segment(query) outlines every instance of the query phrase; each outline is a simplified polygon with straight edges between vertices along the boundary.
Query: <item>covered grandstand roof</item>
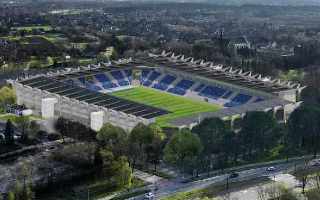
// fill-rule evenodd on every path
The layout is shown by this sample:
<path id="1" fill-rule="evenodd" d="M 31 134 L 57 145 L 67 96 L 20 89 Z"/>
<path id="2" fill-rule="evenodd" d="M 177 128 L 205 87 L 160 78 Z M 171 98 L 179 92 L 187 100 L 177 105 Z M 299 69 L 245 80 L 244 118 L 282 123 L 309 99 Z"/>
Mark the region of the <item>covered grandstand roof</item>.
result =
<path id="1" fill-rule="evenodd" d="M 59 95 L 74 99 L 85 102 L 89 104 L 93 104 L 117 111 L 119 111 L 139 117 L 147 119 L 151 119 L 169 113 L 168 111 L 150 106 L 123 99 L 110 95 L 92 91 L 88 89 L 73 85 L 68 84 L 55 79 L 43 76 L 37 77 L 26 80 L 20 81 L 21 84 L 42 90 Z"/>
<path id="2" fill-rule="evenodd" d="M 252 111 L 264 111 L 269 108 L 271 109 L 272 108 L 280 106 L 284 106 L 290 104 L 291 104 L 291 102 L 277 98 L 272 98 L 274 99 L 271 99 L 259 102 L 246 104 L 240 106 L 222 109 L 218 111 L 214 112 L 207 112 L 201 113 L 197 115 L 177 119 L 170 122 L 173 125 L 179 127 L 183 126 L 187 126 L 191 124 L 198 123 L 200 119 L 201 120 L 207 118 L 223 118 L 223 117 L 239 115 Z"/>
<path id="3" fill-rule="evenodd" d="M 270 78 L 264 77 L 258 74 L 254 74 L 251 72 L 244 72 L 240 69 L 234 69 L 231 67 L 227 67 L 220 65 L 213 65 L 213 63 L 207 62 L 200 60 L 194 61 L 194 58 L 187 58 L 185 59 L 183 55 L 176 56 L 173 54 L 164 52 L 158 55 L 154 54 L 150 54 L 149 57 L 143 57 L 139 59 L 139 63 L 142 63 L 147 66 L 166 67 L 185 72 L 194 74 L 211 79 L 219 80 L 220 81 L 242 86 L 246 88 L 254 89 L 270 93 L 275 93 L 277 92 L 295 89 L 299 89 L 300 85 L 295 83 L 287 82 L 282 82 L 279 80 L 271 80 Z"/>
<path id="4" fill-rule="evenodd" d="M 72 79 L 87 76 L 108 72 L 116 70 L 119 70 L 119 67 L 113 66 L 95 66 L 95 67 L 83 69 L 81 70 L 69 72 L 65 72 L 55 76 L 56 79 L 61 80 Z M 127 65 L 125 66 L 121 66 L 121 69 L 125 69 L 131 67 L 131 65 Z"/>

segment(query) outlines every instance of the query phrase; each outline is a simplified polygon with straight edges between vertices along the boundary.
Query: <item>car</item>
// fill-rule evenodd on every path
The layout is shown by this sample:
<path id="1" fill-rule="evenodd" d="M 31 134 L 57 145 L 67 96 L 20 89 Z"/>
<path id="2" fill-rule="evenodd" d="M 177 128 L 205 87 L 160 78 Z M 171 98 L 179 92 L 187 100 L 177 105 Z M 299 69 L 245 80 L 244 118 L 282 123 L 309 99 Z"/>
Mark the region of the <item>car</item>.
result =
<path id="1" fill-rule="evenodd" d="M 311 166 L 320 166 L 320 160 L 315 160 L 311 162 Z"/>
<path id="2" fill-rule="evenodd" d="M 146 192 L 144 199 L 149 199 L 149 200 L 154 198 L 154 194 L 152 192 L 148 192 L 147 194 Z"/>
<path id="3" fill-rule="evenodd" d="M 273 166 L 269 167 L 268 168 L 267 166 L 266 171 L 271 172 L 276 170 L 277 169 Z"/>
<path id="4" fill-rule="evenodd" d="M 229 178 L 232 178 L 230 179 L 235 178 L 236 178 L 240 175 L 238 173 L 232 172 L 234 173 L 230 174 Z"/>

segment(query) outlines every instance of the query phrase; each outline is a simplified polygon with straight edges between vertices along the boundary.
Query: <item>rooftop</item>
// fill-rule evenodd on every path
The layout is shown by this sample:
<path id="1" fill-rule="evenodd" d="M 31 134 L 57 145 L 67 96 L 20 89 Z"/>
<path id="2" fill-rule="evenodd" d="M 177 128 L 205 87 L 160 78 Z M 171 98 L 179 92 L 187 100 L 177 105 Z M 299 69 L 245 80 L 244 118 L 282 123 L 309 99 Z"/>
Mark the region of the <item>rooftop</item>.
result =
<path id="1" fill-rule="evenodd" d="M 91 104 L 122 112 L 147 119 L 151 119 L 163 115 L 170 113 L 165 110 L 142 104 L 127 100 L 117 97 L 106 94 L 101 93 L 92 91 L 78 86 L 72 85 L 56 80 L 56 79 L 43 76 L 30 79 L 21 81 L 19 82 L 23 85 L 28 86 L 66 97 L 74 99 Z"/>

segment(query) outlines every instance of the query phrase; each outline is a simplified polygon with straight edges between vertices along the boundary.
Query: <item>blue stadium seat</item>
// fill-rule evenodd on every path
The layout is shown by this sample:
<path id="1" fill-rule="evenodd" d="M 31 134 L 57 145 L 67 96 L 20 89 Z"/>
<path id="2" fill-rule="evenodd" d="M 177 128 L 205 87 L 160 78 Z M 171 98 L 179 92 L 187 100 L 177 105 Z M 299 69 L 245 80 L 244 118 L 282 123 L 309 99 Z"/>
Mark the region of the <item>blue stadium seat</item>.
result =
<path id="1" fill-rule="evenodd" d="M 243 94 L 239 93 L 241 94 L 239 94 L 236 96 L 229 102 L 224 105 L 226 107 L 232 107 L 241 105 L 246 103 L 253 97 L 249 95 Z"/>
<path id="2" fill-rule="evenodd" d="M 124 70 L 125 74 L 126 75 L 128 80 L 130 81 L 128 82 L 132 82 L 132 78 L 133 80 L 132 75 L 132 70 Z"/>
<path id="3" fill-rule="evenodd" d="M 94 91 L 98 91 L 102 90 L 102 88 L 96 85 L 91 82 L 87 82 L 85 85 L 87 89 Z"/>
<path id="4" fill-rule="evenodd" d="M 167 90 L 169 86 L 169 85 L 177 78 L 171 75 L 166 75 L 161 81 L 153 86 L 153 88 L 155 88 L 161 90 Z"/>
<path id="5" fill-rule="evenodd" d="M 181 95 L 182 96 L 186 94 L 186 90 L 184 89 L 179 88 L 176 87 L 172 88 L 171 88 L 167 91 L 174 94 Z"/>
<path id="6" fill-rule="evenodd" d="M 146 80 L 142 82 L 143 85 L 147 87 L 151 86 L 152 84 L 152 82 L 148 80 Z"/>
<path id="7" fill-rule="evenodd" d="M 264 99 L 260 97 L 259 97 L 254 101 L 255 103 L 258 102 L 264 101 Z"/>
<path id="8" fill-rule="evenodd" d="M 191 88 L 194 83 L 193 81 L 183 79 L 183 80 L 180 81 L 176 86 L 177 88 L 181 88 L 187 90 Z"/>
<path id="9" fill-rule="evenodd" d="M 126 80 L 124 76 L 121 71 L 112 71 L 110 72 L 113 77 L 117 80 L 119 85 L 122 86 L 126 86 L 130 85 L 130 82 Z"/>
<path id="10" fill-rule="evenodd" d="M 224 95 L 224 93 L 228 92 L 225 89 L 214 86 L 207 86 L 207 87 L 203 89 L 200 93 L 200 96 L 204 96 L 210 98 L 216 99 Z"/>
<path id="11" fill-rule="evenodd" d="M 147 79 L 150 80 L 152 82 L 158 78 L 161 74 L 159 72 L 153 71 L 152 72 L 149 78 Z"/>
<path id="12" fill-rule="evenodd" d="M 150 72 L 152 71 L 148 70 L 143 70 L 142 73 L 141 80 L 140 80 L 142 84 L 143 85 L 147 87 L 150 87 L 152 85 L 153 81 L 157 79 L 161 74 L 155 71 Z M 149 73 L 151 72 L 151 74 Z"/>
<path id="13" fill-rule="evenodd" d="M 125 78 L 121 72 L 122 71 L 112 71 L 110 72 L 113 77 L 117 80 L 123 80 Z"/>
<path id="14" fill-rule="evenodd" d="M 222 98 L 227 99 L 234 93 L 231 91 L 229 91 L 225 93 L 222 97 Z"/>
<path id="15" fill-rule="evenodd" d="M 104 89 L 107 89 L 114 88 L 118 87 L 118 85 L 114 83 L 104 74 L 96 74 L 95 77 L 99 82 L 101 82 L 102 85 Z"/>
<path id="16" fill-rule="evenodd" d="M 104 89 L 109 89 L 118 87 L 118 85 L 114 83 L 110 82 L 104 82 L 106 83 L 102 83 L 104 84 L 102 85 Z"/>
<path id="17" fill-rule="evenodd" d="M 194 91 L 196 92 L 200 92 L 205 86 L 204 84 L 200 84 Z"/>
<path id="18" fill-rule="evenodd" d="M 107 82 L 111 82 L 109 78 L 104 74 L 96 74 L 95 77 L 99 82 L 103 83 Z"/>
<path id="19" fill-rule="evenodd" d="M 193 81 L 183 79 L 183 80 L 180 81 L 174 88 L 170 88 L 168 91 L 168 92 L 180 95 L 185 95 L 188 89 L 190 89 L 194 83 Z"/>
<path id="20" fill-rule="evenodd" d="M 144 69 L 143 71 L 142 69 L 141 79 L 143 79 L 143 80 L 147 78 L 151 70 Z"/>

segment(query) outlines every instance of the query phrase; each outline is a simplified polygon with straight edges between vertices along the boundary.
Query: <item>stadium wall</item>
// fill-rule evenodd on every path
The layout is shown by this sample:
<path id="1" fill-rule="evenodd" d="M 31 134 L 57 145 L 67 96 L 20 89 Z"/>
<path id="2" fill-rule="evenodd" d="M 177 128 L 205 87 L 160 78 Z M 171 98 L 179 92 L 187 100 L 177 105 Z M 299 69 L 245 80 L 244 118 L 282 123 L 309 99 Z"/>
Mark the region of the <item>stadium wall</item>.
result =
<path id="1" fill-rule="evenodd" d="M 33 111 L 34 114 L 41 116 L 43 116 L 45 110 L 50 110 L 50 108 L 44 108 L 45 106 L 43 104 L 44 100 L 52 99 L 56 99 L 56 103 L 52 109 L 54 109 L 54 114 L 53 118 L 63 117 L 72 120 L 77 121 L 97 131 L 101 128 L 101 123 L 99 123 L 99 119 L 97 119 L 93 113 L 99 112 L 103 112 L 103 123 L 110 123 L 116 126 L 119 126 L 127 131 L 131 131 L 138 123 L 142 123 L 146 125 L 150 124 L 155 122 L 155 119 L 147 119 L 131 115 L 102 107 L 96 105 L 90 104 L 73 99 L 65 97 L 34 88 L 27 86 L 21 84 L 17 82 L 13 82 L 13 86 L 16 90 L 17 102 L 20 105 L 24 105 Z"/>

